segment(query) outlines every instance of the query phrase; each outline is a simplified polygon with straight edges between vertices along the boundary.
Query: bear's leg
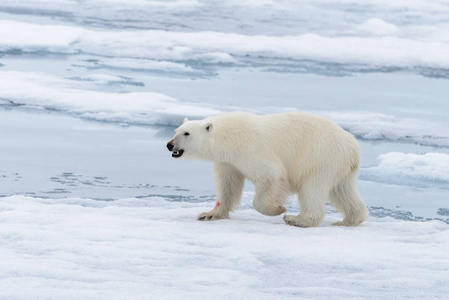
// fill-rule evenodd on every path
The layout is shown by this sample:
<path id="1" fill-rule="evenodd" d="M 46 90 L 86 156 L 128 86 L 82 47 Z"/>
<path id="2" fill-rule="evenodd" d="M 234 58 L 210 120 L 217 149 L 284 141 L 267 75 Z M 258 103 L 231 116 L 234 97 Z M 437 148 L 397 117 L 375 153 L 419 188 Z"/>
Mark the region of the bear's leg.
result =
<path id="1" fill-rule="evenodd" d="M 235 209 L 239 205 L 244 185 L 244 175 L 234 167 L 227 163 L 216 163 L 214 165 L 215 180 L 217 196 L 216 206 L 213 210 L 200 214 L 197 219 L 201 221 L 208 221 L 220 219 L 229 218 L 229 212 Z"/>
<path id="2" fill-rule="evenodd" d="M 298 193 L 298 197 L 300 208 L 300 214 L 296 216 L 294 215 L 285 215 L 284 218 L 285 223 L 289 225 L 301 227 L 314 227 L 319 225 L 322 221 L 324 217 L 326 212 L 326 208 L 325 204 L 329 196 L 328 190 L 320 184 L 310 182 L 302 185 L 301 189 Z"/>
<path id="3" fill-rule="evenodd" d="M 289 184 L 286 177 L 281 177 L 277 179 L 272 179 L 262 182 L 256 184 L 256 193 L 253 202 L 253 207 L 260 213 L 269 216 L 276 216 L 286 212 L 284 204 L 289 194 Z"/>
<path id="4" fill-rule="evenodd" d="M 333 223 L 333 225 L 342 226 L 356 226 L 366 220 L 367 214 L 367 208 L 361 197 L 356 186 L 357 174 L 355 170 L 350 176 L 350 177 L 341 183 L 332 190 L 330 196 L 331 200 L 331 204 L 339 211 L 343 214 L 343 221 Z"/>

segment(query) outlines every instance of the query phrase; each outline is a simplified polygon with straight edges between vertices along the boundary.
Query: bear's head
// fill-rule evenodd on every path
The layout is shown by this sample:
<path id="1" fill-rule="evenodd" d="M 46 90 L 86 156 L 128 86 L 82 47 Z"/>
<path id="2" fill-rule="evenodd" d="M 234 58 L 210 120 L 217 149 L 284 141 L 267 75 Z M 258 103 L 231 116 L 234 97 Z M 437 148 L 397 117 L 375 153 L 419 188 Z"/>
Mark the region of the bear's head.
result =
<path id="1" fill-rule="evenodd" d="M 195 159 L 193 158 L 201 159 L 205 158 L 206 150 L 207 148 L 206 143 L 210 140 L 213 124 L 205 120 L 190 121 L 186 118 L 185 118 L 182 125 L 177 128 L 173 137 L 167 144 L 168 150 L 172 152 L 172 157 L 179 158 L 182 156 L 187 159 Z"/>

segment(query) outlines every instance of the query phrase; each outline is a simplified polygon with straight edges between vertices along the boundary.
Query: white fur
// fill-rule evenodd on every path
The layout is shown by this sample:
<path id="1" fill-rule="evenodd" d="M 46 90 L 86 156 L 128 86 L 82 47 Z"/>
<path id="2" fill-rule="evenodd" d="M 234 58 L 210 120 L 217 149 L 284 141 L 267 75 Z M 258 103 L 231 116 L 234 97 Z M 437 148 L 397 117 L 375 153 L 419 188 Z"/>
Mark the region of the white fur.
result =
<path id="1" fill-rule="evenodd" d="M 284 216 L 284 220 L 287 224 L 301 227 L 318 226 L 324 217 L 326 211 L 325 204 L 329 199 L 331 204 L 344 215 L 343 221 L 334 225 L 357 226 L 366 219 L 367 209 L 357 190 L 356 183 L 360 157 L 360 151 L 356 139 L 337 125 L 326 118 L 303 112 L 258 116 L 241 112 L 235 112 L 207 118 L 199 121 L 191 121 L 187 120 L 178 128 L 172 141 L 175 148 L 184 150 L 183 157 L 213 161 L 217 193 L 217 203 L 221 204 L 214 209 L 199 216 L 199 220 L 211 220 L 229 217 L 229 213 L 239 205 L 245 178 L 253 182 L 256 189 L 253 205 L 256 210 L 264 215 L 275 216 L 285 212 L 284 204 L 289 194 L 297 193 L 301 211 L 298 216 L 288 215 Z"/>

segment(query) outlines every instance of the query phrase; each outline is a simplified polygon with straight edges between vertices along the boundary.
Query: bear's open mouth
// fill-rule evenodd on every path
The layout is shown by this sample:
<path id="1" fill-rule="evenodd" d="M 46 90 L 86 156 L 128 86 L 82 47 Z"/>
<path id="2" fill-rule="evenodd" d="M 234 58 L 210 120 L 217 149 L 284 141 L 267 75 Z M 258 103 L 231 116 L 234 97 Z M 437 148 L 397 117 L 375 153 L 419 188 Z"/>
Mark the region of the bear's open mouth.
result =
<path id="1" fill-rule="evenodd" d="M 184 150 L 180 149 L 180 150 L 173 151 L 172 153 L 172 157 L 177 158 L 181 157 L 183 154 Z"/>

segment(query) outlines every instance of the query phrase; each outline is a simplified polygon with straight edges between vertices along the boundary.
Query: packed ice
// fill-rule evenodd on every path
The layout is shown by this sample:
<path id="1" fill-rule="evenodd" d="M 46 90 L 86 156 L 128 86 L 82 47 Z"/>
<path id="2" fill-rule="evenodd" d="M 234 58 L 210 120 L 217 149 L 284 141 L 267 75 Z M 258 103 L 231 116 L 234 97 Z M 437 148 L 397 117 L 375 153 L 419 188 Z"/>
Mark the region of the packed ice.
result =
<path id="1" fill-rule="evenodd" d="M 374 176 L 380 181 L 398 184 L 405 184 L 419 186 L 437 186 L 441 188 L 449 189 L 449 155 L 441 153 L 431 153 L 419 154 L 395 152 L 392 152 L 383 154 L 378 157 L 379 164 L 374 167 L 369 167 L 363 170 L 363 176 Z"/>

